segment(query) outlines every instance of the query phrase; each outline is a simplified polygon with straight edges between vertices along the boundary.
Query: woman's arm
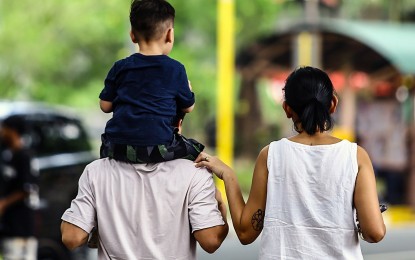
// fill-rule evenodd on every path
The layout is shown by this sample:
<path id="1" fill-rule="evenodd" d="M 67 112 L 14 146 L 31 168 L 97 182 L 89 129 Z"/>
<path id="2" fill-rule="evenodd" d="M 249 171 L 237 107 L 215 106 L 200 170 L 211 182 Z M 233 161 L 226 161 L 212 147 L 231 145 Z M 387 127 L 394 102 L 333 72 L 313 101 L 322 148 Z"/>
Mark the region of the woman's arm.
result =
<path id="1" fill-rule="evenodd" d="M 376 243 L 382 240 L 386 232 L 386 228 L 379 208 L 379 204 L 376 187 L 376 182 L 374 172 L 371 161 L 366 151 L 358 145 L 357 158 L 358 156 L 358 174 L 356 179 L 356 183 L 354 197 L 354 201 L 363 237 L 367 242 Z"/>
<path id="2" fill-rule="evenodd" d="M 267 145 L 260 153 L 257 159 L 253 175 L 251 190 L 248 200 L 246 204 L 242 196 L 241 190 L 237 180 L 237 177 L 234 171 L 216 157 L 211 157 L 205 153 L 201 153 L 196 161 L 198 167 L 204 166 L 216 174 L 221 179 L 224 181 L 233 225 L 239 239 L 242 244 L 250 244 L 258 237 L 262 230 L 265 212 L 268 172 L 267 165 L 268 147 Z"/>

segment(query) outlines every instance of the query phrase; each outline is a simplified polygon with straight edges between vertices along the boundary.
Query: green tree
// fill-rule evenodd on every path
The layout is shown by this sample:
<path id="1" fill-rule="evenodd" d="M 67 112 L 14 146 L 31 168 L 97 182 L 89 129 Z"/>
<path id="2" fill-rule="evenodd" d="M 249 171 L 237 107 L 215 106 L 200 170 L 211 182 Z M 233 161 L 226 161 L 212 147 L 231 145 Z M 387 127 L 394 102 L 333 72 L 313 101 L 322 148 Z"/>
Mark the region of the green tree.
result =
<path id="1" fill-rule="evenodd" d="M 103 81 L 109 69 L 115 61 L 130 54 L 134 49 L 129 39 L 129 1 L 103 0 L 98 2 L 89 0 L 79 0 L 65 1 L 47 0 L 36 2 L 27 0 L 13 1 L 2 0 L 0 6 L 0 98 L 34 100 L 67 105 L 74 107 L 96 107 L 99 92 L 103 86 Z M 184 64 L 196 94 L 197 109 L 189 115 L 191 117 L 189 131 L 193 133 L 204 133 L 200 130 L 206 125 L 208 118 L 213 119 L 215 112 L 216 86 L 216 55 L 217 1 L 195 0 L 170 0 L 176 10 L 175 32 L 176 40 L 171 56 Z M 236 47 L 240 48 L 259 36 L 274 31 L 276 16 L 280 7 L 274 0 L 259 0 L 253 1 L 235 0 L 236 12 Z"/>

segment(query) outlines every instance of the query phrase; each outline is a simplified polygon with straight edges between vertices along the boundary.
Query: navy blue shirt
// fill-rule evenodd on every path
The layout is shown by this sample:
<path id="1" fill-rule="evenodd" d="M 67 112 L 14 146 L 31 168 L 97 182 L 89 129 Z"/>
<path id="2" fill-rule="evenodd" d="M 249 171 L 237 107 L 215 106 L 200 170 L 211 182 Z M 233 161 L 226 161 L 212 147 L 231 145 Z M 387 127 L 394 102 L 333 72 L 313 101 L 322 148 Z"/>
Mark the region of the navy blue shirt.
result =
<path id="1" fill-rule="evenodd" d="M 194 94 L 190 91 L 186 72 L 184 66 L 179 62 L 165 55 L 146 56 L 139 53 L 135 53 L 127 58 L 117 61 L 110 70 L 105 81 L 105 86 L 100 95 L 101 100 L 112 102 L 113 108 L 113 117 L 107 123 L 105 130 L 107 138 L 112 142 L 118 144 L 126 144 L 142 146 L 148 146 L 164 144 L 169 144 L 173 137 L 173 133 L 172 120 L 176 114 L 176 110 L 191 107 L 195 102 Z"/>

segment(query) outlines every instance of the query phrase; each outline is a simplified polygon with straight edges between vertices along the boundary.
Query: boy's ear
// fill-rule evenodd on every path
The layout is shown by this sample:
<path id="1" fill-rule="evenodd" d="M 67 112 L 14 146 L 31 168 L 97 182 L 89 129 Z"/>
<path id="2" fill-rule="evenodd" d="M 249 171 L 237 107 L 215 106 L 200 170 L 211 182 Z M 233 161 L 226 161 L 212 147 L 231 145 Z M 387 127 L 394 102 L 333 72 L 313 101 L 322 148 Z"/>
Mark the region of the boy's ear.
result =
<path id="1" fill-rule="evenodd" d="M 167 30 L 166 37 L 166 43 L 173 43 L 174 41 L 174 28 L 170 28 Z"/>
<path id="2" fill-rule="evenodd" d="M 134 43 L 138 43 L 138 42 L 133 32 L 132 31 L 131 29 L 130 32 L 130 37 L 132 42 Z"/>
<path id="3" fill-rule="evenodd" d="M 284 101 L 282 105 L 283 108 L 287 117 L 287 118 L 291 118 L 293 117 L 293 113 L 292 110 L 286 102 Z"/>
<path id="4" fill-rule="evenodd" d="M 334 113 L 336 110 L 338 102 L 338 97 L 335 95 L 334 94 L 331 102 L 331 106 L 329 110 L 330 114 Z"/>

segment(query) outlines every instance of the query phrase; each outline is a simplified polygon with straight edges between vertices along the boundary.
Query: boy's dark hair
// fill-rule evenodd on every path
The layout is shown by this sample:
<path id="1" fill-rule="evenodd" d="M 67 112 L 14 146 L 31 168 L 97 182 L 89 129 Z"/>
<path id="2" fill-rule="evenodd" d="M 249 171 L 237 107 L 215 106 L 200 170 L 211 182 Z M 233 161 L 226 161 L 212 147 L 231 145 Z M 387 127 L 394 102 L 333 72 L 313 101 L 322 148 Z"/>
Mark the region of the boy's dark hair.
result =
<path id="1" fill-rule="evenodd" d="M 175 9 L 167 1 L 163 0 L 133 0 L 131 4 L 130 14 L 130 18 L 131 28 L 133 33 L 137 40 L 143 40 L 147 42 L 153 40 L 158 39 L 166 29 L 166 25 L 173 25 L 175 16 Z"/>
<path id="2" fill-rule="evenodd" d="M 298 120 L 294 123 L 295 131 L 300 132 L 304 131 L 308 134 L 313 136 L 317 131 L 322 132 L 329 130 L 333 127 L 333 120 L 330 114 L 330 109 L 332 102 L 334 91 L 333 85 L 330 79 L 326 73 L 319 69 L 311 67 L 300 67 L 292 72 L 287 78 L 284 90 L 286 104 L 290 106 L 294 112 L 298 115 Z"/>

